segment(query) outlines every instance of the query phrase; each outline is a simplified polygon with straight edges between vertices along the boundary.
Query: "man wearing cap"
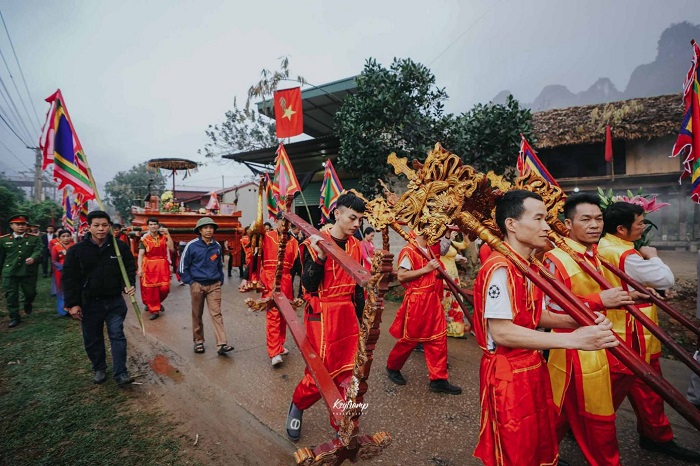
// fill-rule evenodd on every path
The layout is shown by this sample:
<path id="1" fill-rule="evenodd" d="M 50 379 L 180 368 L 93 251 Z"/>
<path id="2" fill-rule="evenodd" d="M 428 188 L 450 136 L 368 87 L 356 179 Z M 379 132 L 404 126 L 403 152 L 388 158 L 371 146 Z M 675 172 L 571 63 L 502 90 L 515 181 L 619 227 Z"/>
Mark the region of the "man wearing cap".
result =
<path id="1" fill-rule="evenodd" d="M 15 215 L 8 220 L 13 233 L 0 237 L 0 273 L 2 277 L 2 286 L 5 291 L 5 296 L 10 319 L 8 327 L 12 328 L 20 323 L 19 305 L 20 289 L 24 298 L 24 308 L 26 315 L 33 311 L 32 304 L 36 294 L 36 288 L 38 265 L 41 259 L 42 249 L 40 238 L 27 232 L 27 218 L 22 215 Z"/>
<path id="2" fill-rule="evenodd" d="M 183 283 L 189 284 L 191 297 L 194 352 L 200 354 L 205 352 L 203 323 L 202 319 L 205 299 L 211 317 L 219 355 L 223 355 L 235 349 L 227 343 L 221 311 L 221 288 L 224 279 L 223 264 L 223 248 L 214 238 L 214 233 L 219 226 L 210 218 L 204 217 L 198 220 L 194 231 L 200 236 L 186 244 L 182 254 L 179 267 L 179 272 Z"/>

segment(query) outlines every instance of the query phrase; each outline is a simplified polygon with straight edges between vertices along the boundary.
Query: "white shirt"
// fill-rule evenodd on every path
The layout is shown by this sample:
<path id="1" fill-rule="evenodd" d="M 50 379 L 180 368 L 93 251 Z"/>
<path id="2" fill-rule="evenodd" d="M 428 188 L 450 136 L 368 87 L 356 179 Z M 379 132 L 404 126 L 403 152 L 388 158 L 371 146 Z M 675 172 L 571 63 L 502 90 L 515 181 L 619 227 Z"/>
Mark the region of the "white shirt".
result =
<path id="1" fill-rule="evenodd" d="M 408 256 L 404 256 L 404 257 L 400 264 L 399 265 L 400 268 L 403 268 L 407 270 L 412 270 L 412 266 Z M 419 246 L 420 249 L 427 254 L 428 254 L 428 250 L 425 248 Z"/>
<path id="2" fill-rule="evenodd" d="M 490 280 L 486 288 L 486 300 L 484 312 L 485 319 L 498 319 L 513 320 L 513 314 L 509 290 L 507 284 L 507 275 L 505 267 L 499 267 L 493 272 Z M 487 349 L 491 351 L 495 350 L 496 345 L 492 338 L 491 334 L 487 326 Z"/>
<path id="3" fill-rule="evenodd" d="M 649 259 L 645 259 L 637 254 L 630 254 L 625 260 L 625 271 L 630 277 L 646 286 L 662 290 L 667 289 L 673 286 L 675 282 L 675 278 L 673 273 L 669 267 L 658 257 L 653 257 Z"/>

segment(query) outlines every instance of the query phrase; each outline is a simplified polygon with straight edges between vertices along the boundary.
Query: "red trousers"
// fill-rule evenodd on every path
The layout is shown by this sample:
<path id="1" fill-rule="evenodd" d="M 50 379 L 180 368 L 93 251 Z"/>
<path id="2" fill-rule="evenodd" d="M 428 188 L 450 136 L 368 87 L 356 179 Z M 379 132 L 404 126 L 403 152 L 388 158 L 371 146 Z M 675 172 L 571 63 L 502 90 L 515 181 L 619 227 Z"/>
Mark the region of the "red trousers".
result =
<path id="1" fill-rule="evenodd" d="M 561 412 L 556 418 L 556 429 L 559 443 L 561 441 L 570 427 L 573 434 L 580 448 L 586 459 L 591 466 L 620 466 L 619 449 L 616 432 L 615 416 L 582 416 L 583 408 L 583 395 L 577 392 L 577 385 L 574 380 L 570 380 L 562 403 Z"/>
<path id="2" fill-rule="evenodd" d="M 627 396 L 637 416 L 637 428 L 639 435 L 655 442 L 666 442 L 674 439 L 674 437 L 670 423 L 664 411 L 664 400 L 639 378 L 625 373 L 613 372 L 611 378 L 613 393 L 613 402 L 616 410 Z M 651 355 L 650 364 L 660 375 L 661 371 L 659 360 L 661 355 Z"/>
<path id="3" fill-rule="evenodd" d="M 151 287 L 141 286 L 141 292 L 142 300 L 147 309 L 151 313 L 160 312 L 161 304 L 167 297 L 170 291 L 169 283 L 168 285 L 157 286 Z"/>
<path id="4" fill-rule="evenodd" d="M 448 380 L 447 361 L 447 337 L 444 335 L 434 340 L 426 341 L 422 342 L 430 380 Z M 387 368 L 391 370 L 400 370 L 404 365 L 414 348 L 417 346 L 418 342 L 414 341 L 409 341 L 402 338 L 398 340 L 389 355 L 387 362 Z"/>
<path id="5" fill-rule="evenodd" d="M 277 308 L 273 307 L 266 312 L 266 337 L 268 356 L 271 358 L 282 353 L 284 349 L 283 346 L 286 340 L 286 322 Z M 272 296 L 275 269 L 263 269 L 261 276 L 261 280 L 265 288 L 262 294 L 262 299 Z M 281 291 L 289 300 L 293 299 L 292 281 L 290 273 L 284 273 L 281 283 Z"/>
<path id="6" fill-rule="evenodd" d="M 273 307 L 266 312 L 266 339 L 268 356 L 271 358 L 282 353 L 284 350 L 283 346 L 286 340 L 286 323 L 278 309 Z"/>

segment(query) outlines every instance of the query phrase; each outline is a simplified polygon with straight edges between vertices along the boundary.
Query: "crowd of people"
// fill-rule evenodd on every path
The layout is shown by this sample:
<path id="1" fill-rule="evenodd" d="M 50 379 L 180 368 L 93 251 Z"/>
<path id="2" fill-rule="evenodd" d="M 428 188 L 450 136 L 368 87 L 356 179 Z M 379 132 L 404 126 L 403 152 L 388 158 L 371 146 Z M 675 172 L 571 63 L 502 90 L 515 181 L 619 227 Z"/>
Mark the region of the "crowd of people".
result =
<path id="1" fill-rule="evenodd" d="M 636 413 L 640 448 L 661 452 L 681 460 L 700 461 L 700 454 L 676 444 L 662 399 L 608 350 L 622 344 L 636 351 L 660 374 L 661 343 L 623 308 L 633 304 L 658 324 L 656 309 L 647 294 L 639 293 L 601 266 L 599 256 L 615 265 L 653 292 L 674 286 L 674 274 L 652 247 L 634 248 L 645 226 L 642 207 L 619 201 L 602 212 L 597 195 L 575 194 L 567 198 L 564 208 L 564 221 L 570 232 L 564 242 L 578 257 L 549 243 L 547 211 L 539 194 L 513 189 L 498 199 L 494 217 L 509 254 L 528 265 L 538 256 L 554 277 L 596 314 L 595 323 L 582 326 L 537 286 L 502 252 L 485 247 L 479 253 L 482 263 L 474 283 L 473 328 L 457 299 L 444 284 L 441 270 L 459 284 L 457 264 L 466 260 L 460 252 L 467 244 L 457 241 L 458 230 L 451 225 L 441 241 L 430 245 L 424 236 L 416 234 L 397 256 L 396 276 L 406 293 L 388 333 L 396 341 L 384 365 L 388 379 L 399 386 L 410 383 L 400 371 L 413 351 L 422 346 L 428 373 L 427 388 L 433 392 L 461 396 L 462 388 L 449 383 L 447 337 L 464 338 L 471 332 L 483 353 L 480 369 L 481 428 L 474 455 L 486 465 L 567 465 L 559 455 L 559 443 L 570 430 L 590 465 L 620 465 L 614 413 L 627 398 Z M 343 397 L 350 384 L 365 301 L 365 291 L 318 243 L 330 240 L 369 271 L 374 253 L 374 229 L 363 227 L 366 203 L 352 192 L 344 192 L 338 199 L 329 225 L 307 239 L 295 225 L 287 232 L 281 214 L 275 228 L 269 223 L 256 252 L 245 234 L 239 251 L 215 239 L 218 224 L 210 217 L 199 218 L 194 231 L 197 237 L 177 248 L 167 228 L 153 218 L 148 220 L 148 231 L 141 236 L 136 260 L 119 225 L 113 225 L 107 213 L 95 210 L 88 215 L 89 236 L 75 244 L 69 231 L 50 228 L 41 237 L 27 232 L 27 217 L 18 215 L 9 219 L 13 233 L 0 237 L 0 267 L 11 327 L 20 325 L 20 309 L 32 313 L 39 263 L 45 277 L 52 271 L 58 314 L 80 319 L 85 350 L 92 365 L 94 384 L 106 382 L 107 374 L 104 327 L 110 340 L 114 381 L 122 386 L 133 382 L 126 367 L 126 340 L 122 326 L 128 309 L 122 294 L 134 296 L 137 276 L 142 300 L 152 321 L 163 313 L 174 267 L 179 281 L 190 289 L 194 354 L 206 352 L 202 311 L 207 303 L 219 356 L 234 351 L 225 334 L 221 305 L 225 258 L 229 259 L 228 278 L 236 262 L 244 292 L 250 280 L 261 283 L 263 299 L 271 297 L 277 280 L 286 298 L 304 297 L 303 318 L 308 338 Z M 295 442 L 302 437 L 303 413 L 322 397 L 308 368 L 292 393 L 285 426 L 288 437 Z M 266 351 L 273 369 L 283 364 L 286 354 L 286 320 L 274 304 L 266 312 Z M 584 271 L 579 261 L 584 261 L 603 273 L 614 288 L 604 289 Z M 687 398 L 700 407 L 700 383 L 692 379 Z M 116 256 L 122 257 L 128 283 L 124 282 Z M 278 250 L 284 234 L 289 236 L 282 255 Z M 293 290 L 294 277 L 300 275 L 300 290 Z M 277 271 L 278 257 L 282 259 L 281 276 Z M 339 429 L 331 415 L 331 427 Z"/>

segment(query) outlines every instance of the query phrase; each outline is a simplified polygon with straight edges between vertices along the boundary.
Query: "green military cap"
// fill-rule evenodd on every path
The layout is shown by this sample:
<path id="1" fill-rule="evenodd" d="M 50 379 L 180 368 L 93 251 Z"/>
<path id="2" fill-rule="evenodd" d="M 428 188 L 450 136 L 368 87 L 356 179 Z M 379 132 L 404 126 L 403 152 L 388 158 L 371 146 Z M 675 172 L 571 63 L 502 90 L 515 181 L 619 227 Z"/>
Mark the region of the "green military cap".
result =
<path id="1" fill-rule="evenodd" d="M 10 223 L 20 223 L 18 224 L 24 223 L 28 223 L 27 217 L 24 215 L 21 214 L 10 217 L 9 222 Z"/>

